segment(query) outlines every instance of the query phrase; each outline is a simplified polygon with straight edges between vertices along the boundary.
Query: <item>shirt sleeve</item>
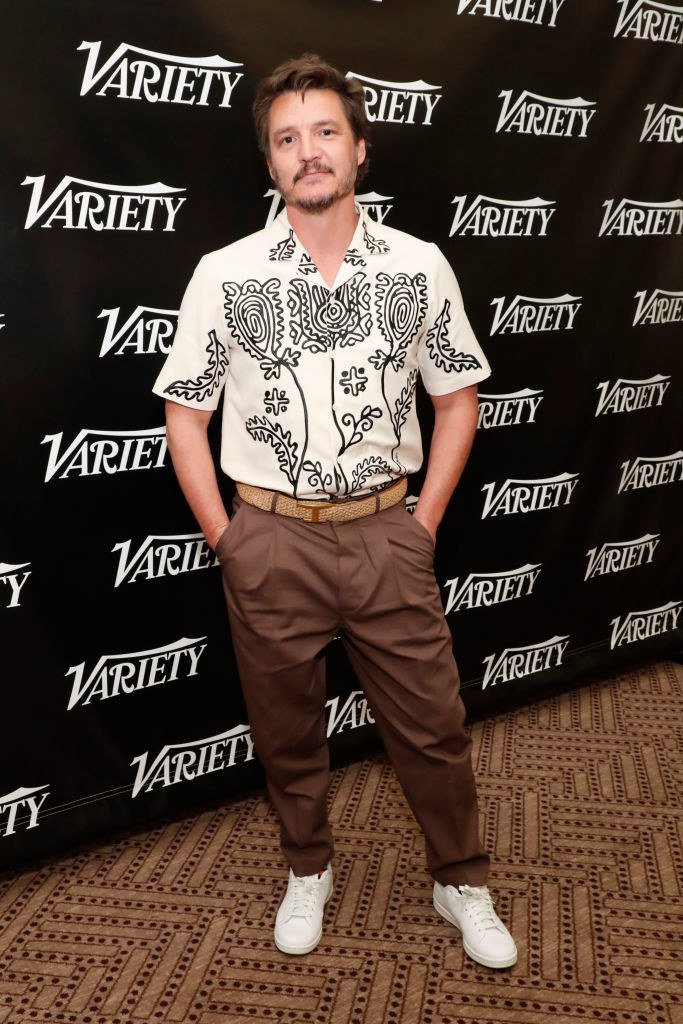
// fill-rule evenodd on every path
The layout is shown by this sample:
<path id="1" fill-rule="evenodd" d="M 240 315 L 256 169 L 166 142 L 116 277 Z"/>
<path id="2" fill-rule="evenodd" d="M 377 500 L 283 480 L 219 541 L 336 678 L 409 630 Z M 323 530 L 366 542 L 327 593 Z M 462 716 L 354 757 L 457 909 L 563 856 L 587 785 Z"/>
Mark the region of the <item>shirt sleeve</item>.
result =
<path id="1" fill-rule="evenodd" d="M 171 349 L 152 389 L 155 394 L 185 406 L 215 411 L 228 373 L 229 358 L 220 298 L 220 284 L 215 274 L 211 274 L 205 256 L 198 265 L 187 287 L 180 308 L 177 328 Z"/>
<path id="2" fill-rule="evenodd" d="M 418 348 L 418 364 L 427 392 L 436 396 L 450 393 L 471 385 L 487 378 L 491 372 L 489 364 L 477 341 L 466 315 L 459 286 L 450 265 L 437 246 L 433 244 L 434 268 L 429 278 L 429 307 Z"/>

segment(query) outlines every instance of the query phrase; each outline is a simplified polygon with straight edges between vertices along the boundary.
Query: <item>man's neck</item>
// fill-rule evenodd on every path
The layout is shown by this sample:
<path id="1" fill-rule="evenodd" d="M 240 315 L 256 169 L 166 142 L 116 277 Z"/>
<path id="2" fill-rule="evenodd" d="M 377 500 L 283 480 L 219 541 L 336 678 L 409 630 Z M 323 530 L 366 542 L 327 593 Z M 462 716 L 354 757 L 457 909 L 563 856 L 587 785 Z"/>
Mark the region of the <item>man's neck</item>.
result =
<path id="1" fill-rule="evenodd" d="M 289 221 L 299 240 L 316 264 L 323 277 L 330 286 L 348 249 L 357 225 L 358 217 L 354 205 L 354 193 L 352 192 L 336 202 L 327 210 L 316 213 L 301 210 L 294 206 L 287 204 L 287 214 Z"/>

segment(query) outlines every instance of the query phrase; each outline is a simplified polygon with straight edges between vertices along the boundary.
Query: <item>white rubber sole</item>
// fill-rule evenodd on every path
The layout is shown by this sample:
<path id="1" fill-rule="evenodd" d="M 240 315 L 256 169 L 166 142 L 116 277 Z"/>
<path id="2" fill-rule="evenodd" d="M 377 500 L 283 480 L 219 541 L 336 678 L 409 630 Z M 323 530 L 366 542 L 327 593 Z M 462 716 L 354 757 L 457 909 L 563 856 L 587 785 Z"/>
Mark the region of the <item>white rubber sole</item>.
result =
<path id="1" fill-rule="evenodd" d="M 513 966 L 517 962 L 518 956 L 516 951 L 513 956 L 503 959 L 495 960 L 485 957 L 471 949 L 468 944 L 463 935 L 463 947 L 467 955 L 476 962 L 484 966 L 495 969 L 500 969 Z M 435 909 L 443 918 L 458 929 L 462 936 L 462 931 L 457 921 L 448 909 L 438 901 L 435 894 L 432 901 Z"/>
<path id="2" fill-rule="evenodd" d="M 314 950 L 319 943 L 322 937 L 322 923 L 320 930 L 316 938 L 305 946 L 300 946 L 296 947 L 288 945 L 278 940 L 276 931 L 274 934 L 274 941 L 278 950 L 289 955 L 304 955 Z M 326 906 L 333 893 L 333 888 L 331 888 L 325 900 L 324 906 Z"/>

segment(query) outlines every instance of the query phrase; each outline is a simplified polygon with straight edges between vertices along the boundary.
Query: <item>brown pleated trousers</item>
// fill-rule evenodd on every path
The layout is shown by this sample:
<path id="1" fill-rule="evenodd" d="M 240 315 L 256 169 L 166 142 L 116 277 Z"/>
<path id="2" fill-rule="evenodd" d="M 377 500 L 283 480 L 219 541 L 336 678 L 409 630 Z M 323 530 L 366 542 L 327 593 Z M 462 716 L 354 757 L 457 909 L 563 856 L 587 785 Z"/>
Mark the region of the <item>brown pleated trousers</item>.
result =
<path id="1" fill-rule="evenodd" d="M 332 858 L 333 841 L 326 810 L 329 770 L 325 715 L 326 688 L 323 649 L 338 633 L 367 698 L 387 752 L 411 808 L 425 835 L 428 871 L 442 884 L 485 885 L 490 861 L 479 840 L 477 796 L 471 763 L 471 740 L 464 728 L 465 710 L 459 694 L 459 679 L 433 567 L 433 545 L 429 533 L 408 513 L 403 502 L 375 514 L 345 523 L 311 523 L 257 509 L 235 496 L 232 520 L 217 546 L 236 657 L 255 747 L 266 773 L 269 792 L 280 821 L 283 853 L 296 875 L 311 875 Z"/>

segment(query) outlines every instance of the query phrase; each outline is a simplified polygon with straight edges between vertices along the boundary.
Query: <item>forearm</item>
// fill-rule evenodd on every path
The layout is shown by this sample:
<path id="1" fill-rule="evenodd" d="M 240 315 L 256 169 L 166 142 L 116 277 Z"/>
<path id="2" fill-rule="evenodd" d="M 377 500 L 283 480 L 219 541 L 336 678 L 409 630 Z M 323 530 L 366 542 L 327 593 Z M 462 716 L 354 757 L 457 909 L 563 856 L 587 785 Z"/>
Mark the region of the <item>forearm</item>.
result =
<path id="1" fill-rule="evenodd" d="M 476 384 L 452 395 L 433 397 L 435 418 L 426 476 L 414 514 L 427 529 L 434 536 L 466 464 L 476 432 L 478 409 Z"/>
<path id="2" fill-rule="evenodd" d="M 208 440 L 207 431 L 210 414 L 200 414 L 172 402 L 166 402 L 167 441 L 175 472 L 182 491 L 209 545 L 213 548 L 230 521 L 219 490 L 214 463 Z"/>

